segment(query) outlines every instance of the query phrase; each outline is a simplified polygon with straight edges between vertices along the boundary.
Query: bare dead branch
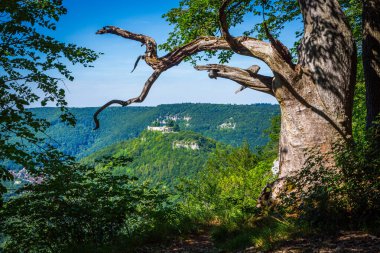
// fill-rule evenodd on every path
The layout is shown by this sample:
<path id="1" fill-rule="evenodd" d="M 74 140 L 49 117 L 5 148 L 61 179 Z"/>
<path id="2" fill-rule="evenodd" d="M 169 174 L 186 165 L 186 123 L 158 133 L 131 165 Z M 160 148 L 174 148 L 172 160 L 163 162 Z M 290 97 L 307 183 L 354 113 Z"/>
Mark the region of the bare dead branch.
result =
<path id="1" fill-rule="evenodd" d="M 146 63 L 150 66 L 155 70 L 157 69 L 157 68 L 156 64 L 158 59 L 157 52 L 157 45 L 156 41 L 152 38 L 148 36 L 141 34 L 136 34 L 120 28 L 113 26 L 106 26 L 96 32 L 96 34 L 114 34 L 122 37 L 128 39 L 140 42 L 146 47 L 145 58 Z"/>
<path id="2" fill-rule="evenodd" d="M 161 73 L 172 67 L 177 65 L 187 57 L 203 51 L 214 50 L 232 50 L 232 47 L 225 38 L 214 37 L 210 36 L 206 37 L 201 37 L 173 51 L 162 57 L 157 57 L 157 44 L 155 40 L 147 35 L 137 34 L 112 26 L 107 26 L 97 31 L 97 34 L 114 34 L 124 38 L 140 42 L 146 47 L 146 51 L 144 57 L 140 57 L 155 71 L 145 84 L 144 89 L 140 96 L 126 101 L 120 100 L 113 100 L 107 103 L 103 106 L 95 113 L 94 118 L 96 129 L 99 127 L 98 115 L 106 108 L 113 104 L 118 104 L 126 106 L 132 103 L 139 103 L 143 101 L 148 93 L 150 88 Z M 273 71 L 281 73 L 284 62 L 273 49 L 270 43 L 264 42 L 256 39 L 242 36 L 233 39 L 240 47 L 238 53 L 243 55 L 252 56 L 265 62 Z M 233 75 L 238 71 L 232 71 L 225 66 L 224 72 L 218 73 L 218 77 L 228 78 L 233 80 L 253 89 L 258 90 L 273 95 L 271 87 L 272 78 L 253 74 L 248 70 L 240 71 L 240 77 L 236 76 L 234 79 Z M 285 72 L 284 79 L 286 79 L 288 73 Z"/>
<path id="3" fill-rule="evenodd" d="M 157 45 L 154 39 L 148 36 L 140 34 L 136 34 L 114 26 L 107 26 L 97 31 L 97 34 L 113 34 L 129 39 L 140 42 L 147 47 L 144 59 L 148 65 L 152 67 L 155 70 L 166 70 L 173 66 L 177 65 L 187 57 L 202 51 L 213 50 L 233 50 L 225 38 L 214 37 L 212 36 L 201 37 L 175 50 L 160 58 L 157 55 Z M 248 56 L 252 56 L 265 62 L 269 67 L 274 68 L 278 65 L 278 61 L 275 64 L 274 60 L 279 60 L 274 58 L 273 52 L 271 44 L 257 39 L 242 36 L 233 38 L 242 48 L 239 53 L 240 54 Z"/>
<path id="4" fill-rule="evenodd" d="M 132 74 L 134 71 L 137 67 L 140 60 L 145 58 L 145 55 L 142 55 L 138 56 L 138 57 L 135 62 L 134 66 L 131 72 Z"/>
<path id="5" fill-rule="evenodd" d="M 146 82 L 140 95 L 139 96 L 125 101 L 121 100 L 112 100 L 108 102 L 98 109 L 95 113 L 93 117 L 95 123 L 95 127 L 94 130 L 98 129 L 100 125 L 98 117 L 99 114 L 108 107 L 114 104 L 118 104 L 124 107 L 129 105 L 133 103 L 140 103 L 144 101 L 150 90 L 150 89 L 162 72 L 163 71 L 154 71 L 154 73 L 150 76 Z"/>
<path id="6" fill-rule="evenodd" d="M 210 37 L 201 37 L 169 53 L 161 58 L 160 59 L 166 69 L 177 65 L 187 57 L 195 54 L 199 52 L 211 50 L 215 51 L 216 50 L 229 50 L 230 48 L 229 44 L 222 38 L 214 37 L 208 36 Z"/>
<path id="7" fill-rule="evenodd" d="M 247 88 L 246 86 L 241 85 L 239 89 L 235 91 L 235 94 L 237 94 L 241 92 Z"/>
<path id="8" fill-rule="evenodd" d="M 254 65 L 247 69 L 244 69 L 217 64 L 209 64 L 204 66 L 196 66 L 195 69 L 198 70 L 206 70 L 213 74 L 214 79 L 218 77 L 229 79 L 234 81 L 245 87 L 250 88 L 254 90 L 260 91 L 274 96 L 272 88 L 273 77 L 270 77 L 258 74 L 257 73 L 261 67 Z"/>

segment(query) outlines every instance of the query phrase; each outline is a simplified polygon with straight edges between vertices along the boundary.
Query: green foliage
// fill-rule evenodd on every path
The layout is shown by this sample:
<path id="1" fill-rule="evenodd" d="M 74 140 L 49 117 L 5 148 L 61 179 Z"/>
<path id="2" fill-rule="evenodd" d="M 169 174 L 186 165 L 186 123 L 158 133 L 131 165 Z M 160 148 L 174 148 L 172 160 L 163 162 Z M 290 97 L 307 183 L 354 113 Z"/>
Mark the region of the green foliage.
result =
<path id="1" fill-rule="evenodd" d="M 235 230 L 239 228 L 241 224 L 245 224 L 257 214 L 257 200 L 261 191 L 268 181 L 272 180 L 271 167 L 274 160 L 262 160 L 251 151 L 248 144 L 244 143 L 241 147 L 237 148 L 226 147 L 228 148 L 218 147 L 214 154 L 208 161 L 204 170 L 200 171 L 197 177 L 193 180 L 185 180 L 177 187 L 184 199 L 183 202 L 183 211 L 195 220 L 202 222 L 215 222 L 230 229 Z"/>
<path id="2" fill-rule="evenodd" d="M 273 161 L 263 161 L 250 150 L 248 143 L 237 149 L 220 144 L 215 152 L 217 143 L 196 133 L 184 132 L 165 134 L 145 131 L 138 138 L 111 146 L 83 160 L 92 166 L 79 165 L 74 163 L 58 166 L 44 175 L 45 179 L 41 184 L 28 185 L 20 190 L 18 195 L 11 197 L 6 203 L 1 214 L 1 228 L 4 233 L 3 251 L 8 252 L 17 252 L 27 249 L 31 252 L 54 252 L 69 251 L 92 252 L 101 251 L 108 252 L 120 249 L 129 249 L 148 242 L 157 241 L 163 242 L 169 235 L 182 233 L 194 228 L 201 223 L 217 220 L 221 221 L 220 231 L 227 228 L 233 231 L 239 228 L 241 223 L 252 219 L 256 211 L 256 200 L 263 186 L 270 176 L 269 171 Z M 179 176 L 190 183 L 181 185 L 188 190 L 169 193 L 166 187 L 161 187 L 159 183 L 163 180 L 173 185 Z M 183 144 L 197 142 L 200 149 L 172 148 L 175 142 Z M 137 175 L 154 182 L 154 186 L 142 180 L 137 180 L 132 175 Z M 216 237 L 219 230 L 215 230 Z M 128 158 L 134 156 L 133 160 Z"/>
<path id="3" fill-rule="evenodd" d="M 268 1 L 256 0 L 252 1 L 244 0 L 242 1 L 233 1 L 227 10 L 227 21 L 230 27 L 233 28 L 241 24 L 246 20 L 253 18 L 254 23 L 243 27 L 244 33 L 237 35 L 253 36 L 259 39 L 267 39 L 267 35 L 264 28 L 264 21 L 273 36 L 278 37 L 282 32 L 288 28 L 294 29 L 294 25 L 301 20 L 301 14 L 298 1 L 294 0 L 266 0 Z M 201 36 L 220 36 L 220 32 L 218 14 L 222 1 L 214 0 L 181 0 L 178 7 L 172 9 L 166 14 L 162 16 L 174 27 L 166 43 L 162 44 L 159 48 L 169 51 L 181 46 Z M 339 0 L 340 4 L 345 12 L 353 31 L 354 36 L 359 47 L 359 55 L 361 51 L 361 23 L 362 1 L 358 0 Z M 229 51 L 222 51 L 218 54 L 218 58 L 221 63 L 228 62 L 233 53 Z M 303 34 L 301 30 L 302 24 L 295 32 L 295 46 L 299 44 L 299 40 Z M 217 54 L 214 52 L 205 52 L 206 60 Z M 204 58 L 201 54 L 190 58 L 193 62 Z M 296 54 L 296 46 L 292 51 Z"/>
<path id="4" fill-rule="evenodd" d="M 3 164 L 7 160 L 24 167 L 35 169 L 52 160 L 57 161 L 57 152 L 49 145 L 45 145 L 44 138 L 36 135 L 45 132 L 49 125 L 47 121 L 36 118 L 32 112 L 26 108 L 39 102 L 43 107 L 49 102 L 54 104 L 59 108 L 61 120 L 69 124 L 75 124 L 73 116 L 66 108 L 65 93 L 61 86 L 65 79 L 72 81 L 73 77 L 63 62 L 67 61 L 73 64 L 79 64 L 87 66 L 99 56 L 91 50 L 71 44 L 62 43 L 49 36 L 42 34 L 41 31 L 54 31 L 60 16 L 66 13 L 66 9 L 62 5 L 62 1 L 54 0 L 32 1 L 26 0 L 0 1 L 0 67 L 1 71 L 0 78 L 0 164 L 0 180 L 8 180 L 12 178 Z M 0 192 L 5 191 L 0 183 Z"/>
<path id="5" fill-rule="evenodd" d="M 278 143 L 280 120 L 277 116 L 272 119 L 271 128 L 265 131 L 271 138 L 270 142 L 256 154 L 251 151 L 248 143 L 244 142 L 242 146 L 235 148 L 221 144 L 191 132 L 184 132 L 165 134 L 154 132 L 145 131 L 136 139 L 110 146 L 82 160 L 86 163 L 90 163 L 104 156 L 112 156 L 112 160 L 133 156 L 135 160 L 126 166 L 113 167 L 112 163 L 102 164 L 96 168 L 100 170 L 113 170 L 114 174 L 120 174 L 129 173 L 143 179 L 149 179 L 156 183 L 162 181 L 168 182 L 169 186 L 176 185 L 176 192 L 172 193 L 171 197 L 178 205 L 177 220 L 178 218 L 177 229 L 182 231 L 209 224 L 215 225 L 212 232 L 214 238 L 221 243 L 218 239 L 223 233 L 230 239 L 231 245 L 221 244 L 223 248 L 233 248 L 243 240 L 245 244 L 240 244 L 240 247 L 254 243 L 264 248 L 273 243 L 269 239 L 267 242 L 264 238 L 282 238 L 286 234 L 284 231 L 291 228 L 277 221 L 270 222 L 271 228 L 266 228 L 256 219 L 260 209 L 256 208 L 258 196 L 265 185 L 273 179 L 271 169 L 278 152 Z M 173 149 L 173 143 L 190 143 L 196 141 L 199 145 L 200 150 L 182 149 Z M 176 179 L 182 178 L 180 183 L 176 184 Z M 277 235 L 269 236 L 270 230 Z"/>
<path id="6" fill-rule="evenodd" d="M 364 140 L 353 144 L 348 144 L 344 146 L 337 146 L 335 149 L 336 168 L 328 168 L 324 167 L 322 161 L 326 158 L 316 154 L 311 155 L 305 167 L 301 173 L 289 179 L 288 185 L 290 193 L 285 194 L 284 200 L 289 212 L 295 212 L 299 217 L 298 222 L 317 231 L 335 231 L 341 229 L 373 229 L 378 231 L 378 227 L 380 223 L 380 185 L 379 181 L 380 173 L 380 151 L 373 141 L 373 133 L 369 132 Z"/>
<path id="7" fill-rule="evenodd" d="M 353 136 L 354 140 L 358 142 L 365 140 L 366 136 L 366 94 L 365 83 L 363 82 L 359 82 L 356 84 L 355 91 L 354 101 L 353 114 L 353 122 L 352 120 Z"/>
<path id="8" fill-rule="evenodd" d="M 270 160 L 274 160 L 278 158 L 279 146 L 280 137 L 281 125 L 281 119 L 280 115 L 276 115 L 278 116 L 273 116 L 271 120 L 270 127 L 263 132 L 263 134 L 267 135 L 269 138 L 269 142 L 264 146 L 260 148 L 259 147 L 259 152 L 261 159 Z"/>
<path id="9" fill-rule="evenodd" d="M 44 175 L 43 183 L 27 185 L 20 190 L 19 194 L 8 201 L 1 212 L 0 227 L 4 234 L 5 240 L 1 247 L 4 252 L 98 252 L 104 249 L 105 253 L 107 248 L 117 249 L 119 247 L 126 249 L 143 242 L 154 239 L 161 240 L 165 237 L 165 233 L 173 229 L 177 220 L 173 205 L 164 189 L 151 187 L 145 182 L 138 182 L 136 178 L 124 175 L 115 175 L 109 170 L 98 171 L 93 168 L 75 164 L 67 164 L 56 169 L 48 175 Z M 119 161 L 113 159 L 102 163 L 113 162 L 116 166 Z"/>
<path id="10" fill-rule="evenodd" d="M 144 131 L 138 138 L 112 145 L 93 154 L 81 160 L 81 162 L 89 164 L 104 157 L 111 156 L 115 159 L 125 157 L 134 157 L 134 160 L 127 166 L 119 166 L 114 168 L 114 172 L 118 174 L 127 174 L 136 176 L 141 179 L 148 179 L 155 183 L 165 182 L 170 186 L 174 186 L 178 178 L 187 177 L 192 178 L 203 168 L 209 156 L 216 149 L 216 141 L 205 137 L 199 134 L 191 132 L 165 133 L 157 132 Z M 196 144 L 199 149 L 191 149 L 190 144 Z M 101 167 L 108 170 L 107 166 L 103 165 Z"/>
<path id="11" fill-rule="evenodd" d="M 366 105 L 366 89 L 364 79 L 363 62 L 359 60 L 357 68 L 357 81 L 355 89 L 352 120 L 353 136 L 354 141 L 361 142 L 366 139 L 366 116 L 367 112 Z"/>
<path id="12" fill-rule="evenodd" d="M 167 122 L 167 126 L 170 127 L 174 127 L 175 123 L 175 121 L 174 120 L 170 120 Z"/>
<path id="13" fill-rule="evenodd" d="M 183 0 L 179 2 L 179 7 L 171 9 L 168 13 L 162 16 L 172 25 L 174 25 L 174 30 L 169 35 L 167 42 L 161 45 L 160 48 L 167 51 L 170 51 L 191 41 L 202 36 L 220 36 L 219 22 L 218 17 L 218 11 L 222 3 L 221 1 L 213 0 Z M 229 10 L 230 15 L 229 17 L 229 21 L 232 26 L 242 23 L 244 14 L 252 10 L 252 5 L 250 1 L 244 0 L 234 5 L 234 7 Z M 233 53 L 229 51 L 223 51 L 219 55 L 220 62 L 226 62 Z M 210 52 L 206 53 L 209 58 L 215 55 L 215 52 Z M 203 58 L 202 57 L 192 56 L 192 61 Z"/>
<path id="14" fill-rule="evenodd" d="M 362 40 L 363 36 L 362 31 L 362 14 L 363 6 L 362 8 L 363 1 L 359 0 L 339 0 L 339 2 L 344 11 L 351 26 L 352 31 L 358 50 L 359 57 L 362 53 Z"/>
<path id="15" fill-rule="evenodd" d="M 171 25 L 174 25 L 174 29 L 169 35 L 167 42 L 161 45 L 161 49 L 170 50 L 183 45 L 201 36 L 220 36 L 219 19 L 219 9 L 222 3 L 221 1 L 209 0 L 183 0 L 179 2 L 179 7 L 171 9 L 168 13 L 163 16 Z M 269 28 L 274 35 L 278 35 L 280 30 L 283 29 L 286 23 L 300 18 L 300 13 L 297 1 L 292 0 L 284 1 L 266 1 L 265 5 L 262 0 L 248 1 L 246 0 L 242 1 L 236 1 L 231 4 L 227 11 L 228 15 L 227 20 L 231 28 L 241 24 L 252 14 L 257 24 L 251 25 L 243 34 L 247 36 L 253 34 L 260 39 L 266 38 L 266 34 L 263 25 L 263 8 L 265 8 L 265 19 Z M 228 51 L 222 51 L 218 56 L 221 63 L 227 62 L 233 53 Z M 215 52 L 207 52 L 208 58 L 215 55 Z M 203 57 L 195 56 L 191 60 L 197 60 Z"/>
<path id="16" fill-rule="evenodd" d="M 278 141 L 280 122 L 280 118 L 276 116 L 272 119 L 271 127 L 265 132 L 270 134 L 271 141 L 256 154 L 251 151 L 246 141 L 239 148 L 217 146 L 215 151 L 208 161 L 205 168 L 192 180 L 183 180 L 178 186 L 180 210 L 183 217 L 188 217 L 192 224 L 207 224 L 212 226 L 212 236 L 220 247 L 227 250 L 242 249 L 246 246 L 254 245 L 262 249 L 267 249 L 277 241 L 290 235 L 293 230 L 293 225 L 285 220 L 271 217 L 261 218 L 260 210 L 257 206 L 257 201 L 264 186 L 274 179 L 271 169 L 278 152 Z"/>

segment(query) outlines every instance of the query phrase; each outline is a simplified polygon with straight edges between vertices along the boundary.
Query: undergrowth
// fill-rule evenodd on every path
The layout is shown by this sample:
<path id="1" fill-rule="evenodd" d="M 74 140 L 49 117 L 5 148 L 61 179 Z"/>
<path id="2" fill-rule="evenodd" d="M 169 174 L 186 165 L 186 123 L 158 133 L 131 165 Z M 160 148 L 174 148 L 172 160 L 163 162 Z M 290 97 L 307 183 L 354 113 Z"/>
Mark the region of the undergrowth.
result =
<path id="1" fill-rule="evenodd" d="M 349 231 L 351 230 L 368 232 L 374 234 L 380 234 L 380 151 L 379 144 L 374 140 L 378 140 L 377 132 L 369 130 L 364 139 L 343 145 L 336 145 L 331 153 L 324 157 L 315 152 L 310 152 L 309 157 L 301 174 L 287 178 L 285 191 L 276 205 L 262 208 L 256 207 L 257 202 L 252 201 L 253 195 L 250 202 L 244 202 L 244 192 L 239 195 L 230 190 L 236 180 L 232 180 L 237 170 L 231 169 L 227 173 L 219 168 L 228 167 L 228 154 L 219 156 L 216 164 L 210 164 L 219 169 L 214 171 L 203 183 L 209 188 L 203 188 L 203 184 L 196 187 L 192 184 L 193 191 L 187 207 L 193 213 L 193 217 L 202 217 L 199 213 L 203 213 L 203 222 L 208 223 L 211 219 L 213 226 L 211 233 L 216 244 L 219 248 L 229 251 L 241 250 L 251 246 L 258 250 L 269 250 L 286 241 L 299 238 L 331 236 L 343 230 Z M 221 182 L 219 174 L 230 177 L 229 183 L 223 187 L 219 184 L 213 184 L 212 178 L 217 178 L 217 182 Z M 335 167 L 325 167 L 326 160 L 331 158 L 335 159 Z M 262 179 L 261 183 L 254 186 L 263 185 L 272 178 L 260 176 L 254 180 Z M 260 162 L 256 162 L 252 170 L 260 168 Z M 254 173 L 260 173 L 260 169 Z M 250 180 L 248 176 L 243 178 Z M 244 203 L 250 203 L 247 207 Z M 256 187 L 253 191 L 258 191 Z"/>

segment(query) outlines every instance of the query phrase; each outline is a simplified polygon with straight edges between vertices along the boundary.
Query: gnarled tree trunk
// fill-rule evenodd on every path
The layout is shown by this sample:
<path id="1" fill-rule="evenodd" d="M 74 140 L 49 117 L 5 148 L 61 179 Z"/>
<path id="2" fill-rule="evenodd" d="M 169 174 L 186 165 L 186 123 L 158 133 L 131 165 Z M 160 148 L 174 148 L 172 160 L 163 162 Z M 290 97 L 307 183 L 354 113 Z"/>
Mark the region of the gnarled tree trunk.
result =
<path id="1" fill-rule="evenodd" d="M 325 1 L 299 0 L 304 20 L 304 35 L 299 48 L 299 62 L 298 67 L 302 73 L 301 78 L 298 82 L 290 83 L 279 82 L 275 87 L 275 94 L 280 104 L 281 110 L 280 165 L 280 173 L 279 178 L 285 178 L 290 175 L 297 173 L 302 169 L 307 158 L 307 152 L 317 148 L 321 155 L 331 152 L 334 144 L 351 138 L 351 128 L 353 92 L 356 73 L 356 49 L 350 29 L 345 20 L 344 15 L 337 1 Z M 326 156 L 325 165 L 329 166 L 333 165 L 334 161 Z"/>
<path id="2" fill-rule="evenodd" d="M 98 31 L 98 34 L 112 33 L 130 39 L 138 41 L 146 45 L 145 62 L 153 68 L 154 72 L 145 84 L 143 91 L 138 97 L 126 101 L 116 100 L 111 101 L 98 110 L 94 117 L 98 128 L 97 115 L 108 106 L 116 103 L 124 106 L 144 100 L 154 82 L 162 72 L 178 64 L 186 57 L 205 50 L 214 50 L 229 49 L 238 54 L 254 57 L 261 60 L 269 66 L 274 74 L 273 78 L 258 74 L 259 66 L 254 66 L 244 69 L 215 64 L 195 67 L 199 70 L 207 70 L 211 78 L 226 78 L 234 81 L 242 85 L 242 89 L 249 88 L 273 95 L 279 102 L 281 110 L 280 165 L 280 179 L 299 173 L 302 169 L 307 158 L 307 151 L 313 149 L 319 149 L 321 154 L 328 154 L 331 150 L 334 143 L 351 138 L 351 126 L 353 95 L 356 73 L 356 50 L 352 34 L 337 0 L 299 0 L 304 22 L 304 35 L 299 50 L 298 65 L 293 64 L 289 51 L 281 42 L 274 38 L 267 32 L 270 42 L 266 42 L 247 37 L 233 37 L 229 32 L 226 15 L 226 9 L 233 0 L 225 0 L 219 11 L 219 18 L 222 37 L 202 37 L 161 57 L 157 57 L 156 43 L 153 39 L 147 36 L 126 31 L 116 27 L 106 27 Z M 279 180 L 274 189 L 274 199 L 281 189 L 283 180 Z M 333 165 L 334 161 L 326 158 L 326 166 Z"/>

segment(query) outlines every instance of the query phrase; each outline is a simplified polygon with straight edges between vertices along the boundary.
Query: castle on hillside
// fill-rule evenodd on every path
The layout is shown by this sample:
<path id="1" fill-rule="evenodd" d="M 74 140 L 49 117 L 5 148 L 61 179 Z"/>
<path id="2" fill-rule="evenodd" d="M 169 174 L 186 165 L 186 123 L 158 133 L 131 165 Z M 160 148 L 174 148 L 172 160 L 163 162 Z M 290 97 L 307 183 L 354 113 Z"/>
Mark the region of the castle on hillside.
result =
<path id="1" fill-rule="evenodd" d="M 174 131 L 173 127 L 163 126 L 148 126 L 147 129 L 149 131 L 153 131 L 165 133 L 169 133 L 174 132 Z"/>
<path id="2" fill-rule="evenodd" d="M 148 126 L 147 129 L 149 131 L 153 131 L 165 133 L 170 133 L 177 132 L 181 129 L 179 129 L 179 125 L 177 122 L 182 120 L 182 118 L 177 115 L 169 115 L 162 117 L 163 116 L 158 117 L 155 121 L 152 122 L 152 126 Z M 192 117 L 187 116 L 183 119 L 187 122 L 192 119 L 190 118 Z"/>

